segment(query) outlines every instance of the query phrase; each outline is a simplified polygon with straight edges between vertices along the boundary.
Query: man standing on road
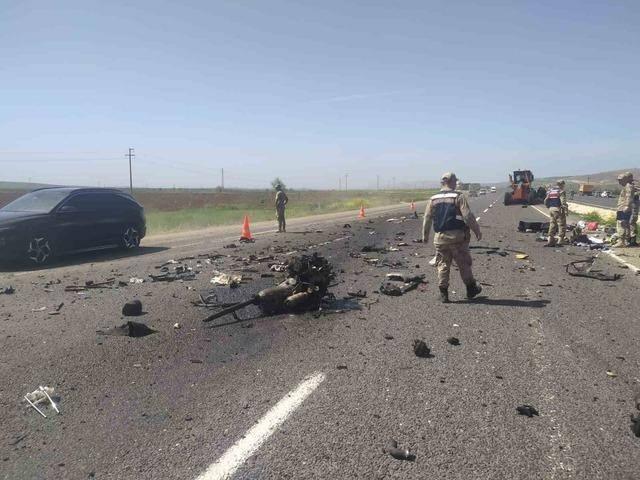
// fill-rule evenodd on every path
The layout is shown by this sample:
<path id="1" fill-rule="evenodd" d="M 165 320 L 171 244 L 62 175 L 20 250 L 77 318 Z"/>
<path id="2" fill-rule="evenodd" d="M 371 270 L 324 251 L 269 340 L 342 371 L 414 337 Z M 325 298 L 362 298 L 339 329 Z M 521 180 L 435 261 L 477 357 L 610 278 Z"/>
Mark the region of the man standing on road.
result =
<path id="1" fill-rule="evenodd" d="M 633 189 L 633 199 L 632 212 L 630 220 L 630 235 L 629 246 L 638 247 L 637 240 L 638 227 L 637 223 L 638 219 L 638 215 L 640 208 L 640 191 L 638 186 L 635 181 L 631 182 Z"/>
<path id="2" fill-rule="evenodd" d="M 275 188 L 276 192 L 275 203 L 276 212 L 278 223 L 278 232 L 286 232 L 286 225 L 285 212 L 286 206 L 288 202 L 288 198 L 286 194 L 283 190 L 281 185 L 279 183 Z"/>
<path id="3" fill-rule="evenodd" d="M 566 194 L 564 190 L 565 180 L 558 180 L 555 187 L 549 189 L 544 200 L 544 205 L 549 209 L 550 217 L 550 224 L 548 232 L 548 241 L 545 246 L 551 247 L 564 244 L 566 240 L 566 218 L 568 211 L 568 207 L 566 199 Z M 557 244 L 555 236 L 559 232 L 559 241 Z"/>
<path id="4" fill-rule="evenodd" d="M 618 176 L 618 182 L 622 187 L 618 200 L 616 214 L 618 239 L 613 247 L 625 247 L 629 245 L 630 235 L 630 222 L 632 214 L 634 198 L 633 176 L 631 172 L 626 172 Z"/>
<path id="5" fill-rule="evenodd" d="M 448 291 L 452 261 L 456 262 L 467 291 L 467 298 L 471 299 L 478 295 L 482 290 L 473 277 L 472 268 L 472 260 L 469 248 L 470 238 L 470 230 L 473 230 L 477 240 L 481 240 L 482 236 L 479 226 L 465 196 L 460 192 L 456 191 L 457 181 L 456 175 L 452 173 L 445 173 L 441 180 L 442 187 L 440 192 L 432 196 L 427 205 L 424 218 L 422 241 L 427 243 L 432 225 L 435 232 L 434 237 L 434 243 L 436 251 L 436 262 L 441 302 L 449 303 Z"/>

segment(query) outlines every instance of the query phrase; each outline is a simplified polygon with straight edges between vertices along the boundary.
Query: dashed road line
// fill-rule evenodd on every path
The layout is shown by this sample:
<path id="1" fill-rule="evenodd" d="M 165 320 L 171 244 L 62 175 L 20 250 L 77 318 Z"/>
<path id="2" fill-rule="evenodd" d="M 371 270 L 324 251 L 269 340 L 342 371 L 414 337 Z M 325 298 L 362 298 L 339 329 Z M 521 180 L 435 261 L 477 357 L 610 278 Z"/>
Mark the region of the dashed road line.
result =
<path id="1" fill-rule="evenodd" d="M 288 394 L 262 417 L 251 429 L 200 476 L 196 480 L 218 480 L 229 479 L 247 459 L 253 455 L 260 447 L 286 420 L 321 384 L 325 380 L 325 376 L 322 372 L 318 372 L 305 380 L 295 389 Z"/>

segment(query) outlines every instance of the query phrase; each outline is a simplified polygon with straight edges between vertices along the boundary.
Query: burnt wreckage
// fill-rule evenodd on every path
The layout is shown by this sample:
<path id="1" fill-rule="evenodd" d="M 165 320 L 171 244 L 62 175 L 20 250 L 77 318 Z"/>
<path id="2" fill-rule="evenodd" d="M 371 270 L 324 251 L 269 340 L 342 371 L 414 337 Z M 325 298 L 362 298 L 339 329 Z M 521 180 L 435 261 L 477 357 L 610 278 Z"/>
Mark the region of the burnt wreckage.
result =
<path id="1" fill-rule="evenodd" d="M 211 315 L 202 321 L 209 322 L 235 312 L 250 305 L 255 305 L 259 307 L 263 314 L 268 315 L 283 313 L 317 310 L 320 306 L 323 299 L 327 294 L 331 282 L 334 277 L 332 266 L 324 257 L 315 254 L 311 255 L 304 255 L 292 258 L 287 265 L 288 279 L 276 286 L 265 289 L 259 292 L 250 299 L 233 305 Z"/>

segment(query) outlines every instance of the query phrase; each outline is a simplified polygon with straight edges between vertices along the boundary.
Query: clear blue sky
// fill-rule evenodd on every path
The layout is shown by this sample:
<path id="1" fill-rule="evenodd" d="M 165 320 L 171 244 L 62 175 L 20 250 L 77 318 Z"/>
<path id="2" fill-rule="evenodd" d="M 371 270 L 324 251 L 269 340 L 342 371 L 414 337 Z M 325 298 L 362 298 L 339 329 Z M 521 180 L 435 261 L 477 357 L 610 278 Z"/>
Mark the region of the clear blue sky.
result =
<path id="1" fill-rule="evenodd" d="M 136 147 L 134 175 L 139 186 L 216 186 L 221 166 L 225 168 L 228 186 L 262 187 L 278 174 L 292 187 L 337 188 L 339 176 L 348 173 L 350 187 L 373 187 L 379 174 L 382 184 L 436 180 L 443 171 L 453 170 L 466 180 L 502 181 L 513 168 L 529 167 L 540 176 L 581 173 L 637 166 L 640 143 L 640 2 L 636 0 L 450 1 L 178 1 L 64 0 L 56 1 L 0 0 L 0 179 L 96 185 L 128 184 L 127 147 Z"/>

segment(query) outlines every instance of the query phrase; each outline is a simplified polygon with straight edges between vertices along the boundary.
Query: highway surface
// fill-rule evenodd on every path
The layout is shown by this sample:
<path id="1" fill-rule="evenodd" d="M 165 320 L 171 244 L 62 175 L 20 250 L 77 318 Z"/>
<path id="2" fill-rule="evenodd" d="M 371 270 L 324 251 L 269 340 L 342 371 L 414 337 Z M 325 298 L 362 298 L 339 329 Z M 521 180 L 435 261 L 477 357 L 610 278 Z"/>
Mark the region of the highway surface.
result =
<path id="1" fill-rule="evenodd" d="M 603 271 L 625 274 L 615 283 L 568 276 L 563 265 L 591 254 L 576 247 L 543 249 L 535 234 L 517 233 L 518 219 L 545 219 L 536 209 L 502 205 L 500 194 L 471 199 L 484 233 L 484 241 L 472 245 L 499 248 L 506 256 L 473 249 L 474 271 L 484 290 L 482 299 L 468 303 L 456 271 L 452 272 L 452 304 L 438 304 L 435 269 L 429 265 L 434 246 L 411 242 L 420 236 L 421 219 L 399 219 L 408 213 L 406 206 L 382 209 L 360 221 L 351 213 L 292 222 L 288 234 L 271 233 L 272 225 L 259 225 L 256 243 L 224 248 L 237 234 L 238 228 L 150 239 L 137 256 L 102 255 L 70 259 L 50 269 L 0 273 L 0 285 L 14 285 L 16 293 L 0 296 L 0 410 L 0 478 L 11 479 L 312 479 L 637 479 L 640 475 L 640 440 L 630 431 L 640 373 L 638 278 L 604 255 L 595 262 Z M 244 298 L 279 280 L 269 277 L 268 263 L 249 259 L 251 254 L 285 260 L 298 252 L 317 252 L 329 258 L 337 273 L 334 302 L 321 314 L 284 315 L 261 318 L 255 307 L 213 325 L 202 322 L 208 311 L 194 305 L 199 293 L 215 289 L 221 303 Z M 158 333 L 138 338 L 97 334 L 127 321 L 120 315 L 123 302 L 141 298 L 146 314 L 133 320 L 144 322 Z M 151 283 L 148 276 L 169 260 L 206 253 L 199 268 L 194 258 L 183 262 L 201 271 L 193 281 Z M 427 283 L 399 298 L 376 294 L 386 272 L 426 273 Z M 41 385 L 55 387 L 61 414 L 45 408 L 46 420 L 21 398 Z M 239 268 L 251 278 L 238 289 L 210 285 L 214 269 L 227 272 Z M 128 286 L 66 293 L 65 286 L 104 281 L 113 276 Z M 415 461 L 396 460 L 382 451 L 392 439 L 415 455 Z M 361 254 L 362 246 L 396 246 L 404 240 L 409 245 L 392 252 Z M 424 339 L 434 356 L 417 358 L 412 347 L 414 339 Z M 540 416 L 518 416 L 516 406 L 534 405 Z M 366 290 L 367 298 L 346 299 L 348 291 Z M 147 279 L 143 284 L 128 284 L 131 277 Z M 530 255 L 527 260 L 516 259 L 516 250 Z M 446 342 L 451 336 L 460 339 L 458 347 Z"/>
<path id="2" fill-rule="evenodd" d="M 611 209 L 615 209 L 617 205 L 617 198 L 605 198 L 599 197 L 579 196 L 575 195 L 573 199 L 568 198 L 568 201 L 597 207 L 602 208 Z"/>

